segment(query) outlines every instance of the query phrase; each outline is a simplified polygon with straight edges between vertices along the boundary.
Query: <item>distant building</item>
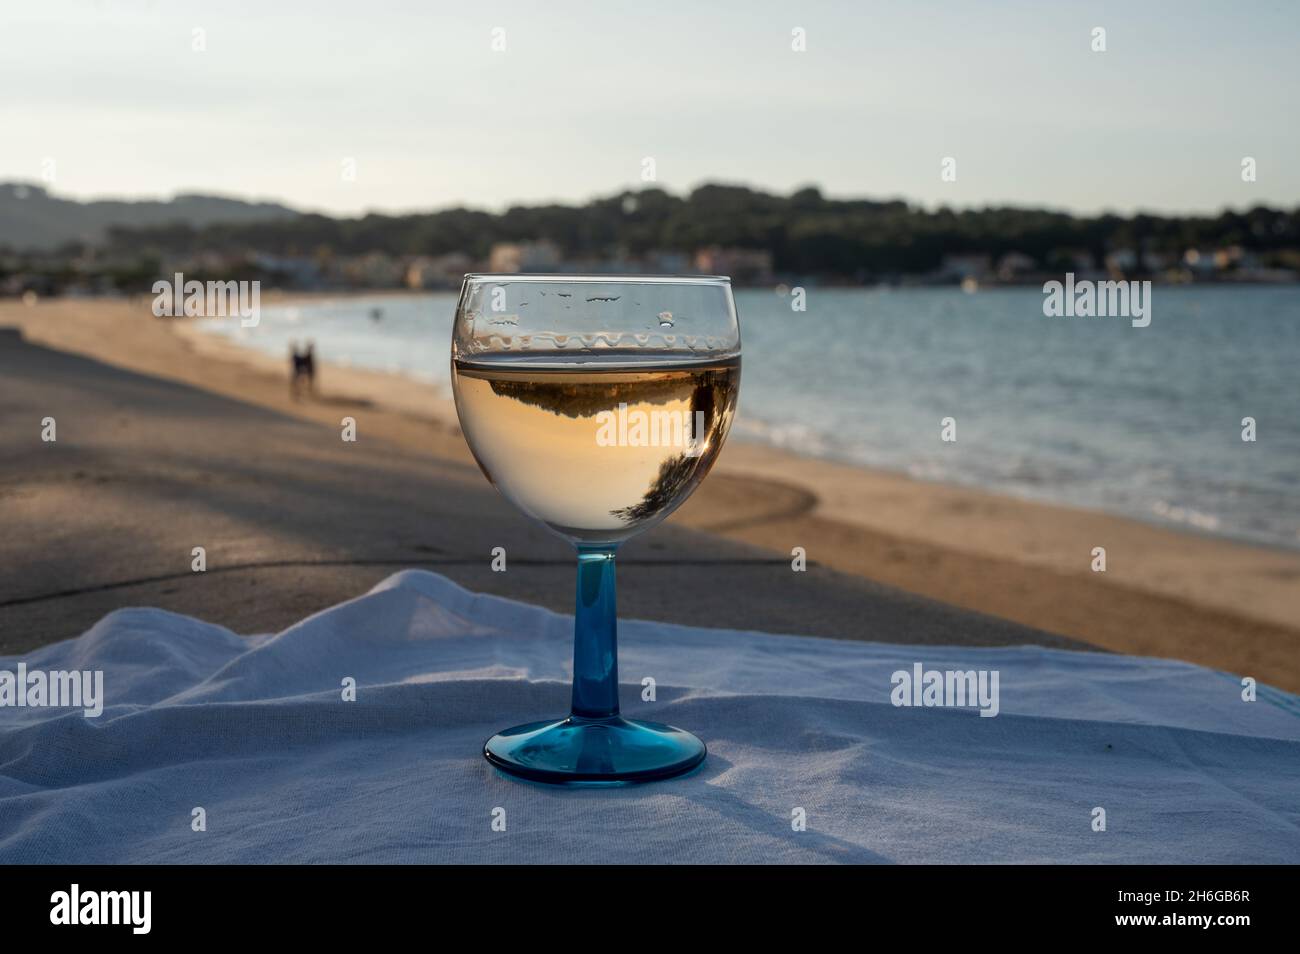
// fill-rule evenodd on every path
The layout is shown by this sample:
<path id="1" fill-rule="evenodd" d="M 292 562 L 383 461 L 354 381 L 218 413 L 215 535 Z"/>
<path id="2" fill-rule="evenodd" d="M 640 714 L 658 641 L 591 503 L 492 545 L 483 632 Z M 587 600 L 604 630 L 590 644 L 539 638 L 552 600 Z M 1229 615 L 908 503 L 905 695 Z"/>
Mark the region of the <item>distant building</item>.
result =
<path id="1" fill-rule="evenodd" d="M 1183 257 L 1183 265 L 1193 276 L 1205 277 L 1213 274 L 1218 267 L 1214 255 L 1210 253 L 1203 253 L 1198 249 L 1192 248 L 1185 251 Z"/>
<path id="2" fill-rule="evenodd" d="M 695 269 L 698 273 L 730 276 L 737 284 L 773 284 L 772 259 L 770 251 L 713 246 L 697 250 L 694 263 Z"/>
<path id="3" fill-rule="evenodd" d="M 654 250 L 646 253 L 642 258 L 643 267 L 646 272 L 652 274 L 675 275 L 687 274 L 693 271 L 692 260 L 690 256 L 685 253 L 670 251 L 660 251 Z"/>
<path id="4" fill-rule="evenodd" d="M 1128 248 L 1114 250 L 1107 254 L 1105 260 L 1106 271 L 1114 275 L 1127 275 L 1138 271 L 1141 264 L 1140 257 L 1136 250 Z"/>
<path id="5" fill-rule="evenodd" d="M 1252 252 L 1239 245 L 1233 245 L 1215 252 L 1215 264 L 1218 269 L 1234 269 L 1244 271 L 1251 271 L 1261 268 L 1260 258 Z"/>
<path id="6" fill-rule="evenodd" d="M 331 279 L 348 287 L 359 288 L 396 288 L 402 286 L 405 278 L 405 269 L 402 261 L 386 253 L 380 252 L 373 252 L 355 256 L 336 256 L 332 261 L 330 267 Z"/>
<path id="7" fill-rule="evenodd" d="M 464 274 L 474 270 L 474 262 L 467 254 L 456 252 L 445 255 L 433 257 L 427 256 L 418 256 L 409 260 L 406 265 L 404 284 L 410 289 L 438 289 L 457 288 L 461 285 Z"/>
<path id="8" fill-rule="evenodd" d="M 318 262 L 310 258 L 299 256 L 280 256 L 261 253 L 255 253 L 247 259 L 259 272 L 277 275 L 288 286 L 298 288 L 318 288 L 322 279 L 321 268 Z"/>
<path id="9" fill-rule="evenodd" d="M 554 270 L 571 274 L 594 274 L 613 275 L 636 274 L 642 271 L 639 262 L 628 259 L 620 255 L 615 255 L 611 257 L 563 259 Z"/>
<path id="10" fill-rule="evenodd" d="M 1005 254 L 999 261 L 997 267 L 997 276 L 1000 281 L 1011 282 L 1037 271 L 1037 264 L 1034 259 L 1023 253 L 1013 251 Z"/>
<path id="11" fill-rule="evenodd" d="M 1147 250 L 1143 254 L 1144 265 L 1150 270 L 1154 272 L 1160 272 L 1172 267 L 1175 263 L 1175 259 L 1165 253 L 1157 251 Z"/>
<path id="12" fill-rule="evenodd" d="M 559 270 L 569 273 L 579 273 L 628 275 L 643 274 L 691 274 L 698 270 L 693 266 L 691 256 L 677 252 L 654 251 L 638 256 L 628 254 L 625 250 L 615 250 L 602 258 L 566 259 L 560 263 Z"/>
<path id="13" fill-rule="evenodd" d="M 550 240 L 541 240 L 536 242 L 498 243 L 493 245 L 489 258 L 489 273 L 554 272 L 559 270 L 561 259 L 561 250 Z"/>

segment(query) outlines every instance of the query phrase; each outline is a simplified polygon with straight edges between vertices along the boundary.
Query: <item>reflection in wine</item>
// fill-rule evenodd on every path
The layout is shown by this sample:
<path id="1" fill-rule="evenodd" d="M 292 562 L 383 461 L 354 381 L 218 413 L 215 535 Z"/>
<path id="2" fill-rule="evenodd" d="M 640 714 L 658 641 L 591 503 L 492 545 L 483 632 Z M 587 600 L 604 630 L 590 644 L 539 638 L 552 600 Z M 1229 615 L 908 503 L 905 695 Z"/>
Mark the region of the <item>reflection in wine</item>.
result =
<path id="1" fill-rule="evenodd" d="M 485 475 L 517 506 L 561 535 L 579 542 L 617 542 L 663 519 L 685 499 L 714 464 L 734 414 L 740 375 L 740 357 L 693 359 L 689 356 L 664 354 L 634 356 L 616 353 L 561 361 L 554 356 L 501 356 L 454 363 L 453 384 L 464 433 Z M 674 440 L 662 440 L 664 430 L 649 429 L 628 439 L 627 428 L 615 429 L 623 439 L 610 441 L 610 419 L 658 421 L 667 413 L 692 423 L 672 429 Z"/>

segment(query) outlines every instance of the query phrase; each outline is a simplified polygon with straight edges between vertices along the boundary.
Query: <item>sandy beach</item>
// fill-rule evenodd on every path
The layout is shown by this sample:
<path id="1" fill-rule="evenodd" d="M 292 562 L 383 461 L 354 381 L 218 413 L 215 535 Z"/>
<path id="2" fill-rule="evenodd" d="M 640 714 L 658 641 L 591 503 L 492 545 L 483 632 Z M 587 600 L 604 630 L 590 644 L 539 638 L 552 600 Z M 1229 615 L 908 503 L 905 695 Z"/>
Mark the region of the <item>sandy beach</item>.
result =
<path id="1" fill-rule="evenodd" d="M 684 533 L 742 566 L 748 560 L 788 579 L 791 548 L 804 547 L 825 592 L 818 600 L 760 592 L 751 576 L 739 602 L 754 604 L 728 619 L 695 618 L 697 622 L 900 642 L 1034 642 L 1180 659 L 1246 675 L 1295 692 L 1300 686 L 1300 553 L 1246 545 L 1199 534 L 1178 532 L 1101 513 L 1048 505 L 795 456 L 768 447 L 732 440 L 701 490 L 661 530 L 649 535 L 644 550 L 662 535 L 670 552 Z M 435 487 L 456 487 L 492 514 L 505 513 L 476 469 L 456 425 L 454 407 L 431 386 L 391 375 L 323 364 L 315 400 L 291 399 L 284 363 L 240 348 L 176 320 L 154 318 L 142 298 L 134 302 L 82 300 L 0 304 L 0 326 L 18 328 L 26 342 L 157 380 L 179 384 L 284 416 L 337 429 L 342 416 L 354 416 L 363 434 L 393 448 L 391 455 L 370 458 L 367 466 Z M 59 614 L 59 563 L 46 561 L 6 588 L 0 609 L 10 613 L 1 652 L 72 633 Z M 17 468 L 1 489 L 6 509 L 16 508 L 29 546 L 47 515 L 79 504 L 75 485 L 39 486 L 52 465 L 30 463 L 40 446 L 15 448 L 9 440 L 5 458 Z M 900 591 L 973 613 L 950 616 L 944 627 L 930 626 L 922 612 L 910 626 L 903 602 L 892 615 L 863 612 L 848 632 L 858 585 L 874 593 Z M 281 624 L 350 594 L 337 591 L 360 580 L 331 570 L 313 583 L 294 577 L 301 597 L 282 606 L 272 618 L 231 612 L 229 625 L 255 626 L 265 618 Z M 517 519 L 503 517 L 537 562 L 553 563 L 556 581 L 569 574 L 562 546 Z M 562 607 L 572 584 L 565 581 L 551 600 L 540 578 L 530 590 L 480 572 L 465 582 Z M 232 447 L 244 440 L 252 457 L 277 453 L 265 426 L 242 433 L 231 423 Z M 115 604 L 109 573 L 100 598 L 86 600 L 87 585 L 77 587 L 81 621 Z M 631 615 L 655 615 L 653 587 L 625 603 Z M 208 604 L 177 602 L 176 609 L 199 614 L 230 600 L 210 595 Z M 1091 570 L 1093 547 L 1106 548 L 1107 571 Z M 1002 631 L 983 622 L 985 616 L 1020 624 Z M 331 547 L 339 566 L 348 563 L 347 545 Z M 87 481 L 115 478 L 94 473 L 93 462 L 84 466 Z M 253 546 L 245 556 L 250 568 L 260 557 Z M 7 554 L 17 576 L 17 544 Z M 367 532 L 361 521 L 351 531 L 358 539 Z M 824 620 L 807 609 L 822 604 Z M 395 565 L 410 556 L 394 550 Z M 700 595 L 691 612 L 708 604 Z"/>

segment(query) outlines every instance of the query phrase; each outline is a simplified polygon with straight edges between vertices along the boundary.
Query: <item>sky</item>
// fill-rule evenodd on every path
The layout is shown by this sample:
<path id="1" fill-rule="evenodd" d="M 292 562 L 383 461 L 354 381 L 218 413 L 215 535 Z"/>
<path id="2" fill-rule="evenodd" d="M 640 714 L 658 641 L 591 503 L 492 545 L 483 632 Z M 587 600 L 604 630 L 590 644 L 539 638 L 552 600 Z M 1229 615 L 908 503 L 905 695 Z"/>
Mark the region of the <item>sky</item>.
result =
<path id="1" fill-rule="evenodd" d="M 43 181 L 52 192 L 75 197 L 161 197 L 190 191 L 272 200 L 335 214 L 576 201 L 652 185 L 680 193 L 709 180 L 784 192 L 812 184 L 834 197 L 901 198 L 931 207 L 1005 204 L 1096 211 L 1212 212 L 1228 206 L 1300 205 L 1300 2 L 814 2 L 460 2 L 162 2 L 158 0 L 0 1 L 0 180 Z M 1256 181 L 1241 179 L 1245 157 L 1255 159 Z M 944 158 L 955 159 L 955 181 L 943 180 Z M 1092 50 L 1097 27 L 1105 30 L 1105 52 Z M 793 50 L 795 29 L 804 31 L 805 50 Z"/>

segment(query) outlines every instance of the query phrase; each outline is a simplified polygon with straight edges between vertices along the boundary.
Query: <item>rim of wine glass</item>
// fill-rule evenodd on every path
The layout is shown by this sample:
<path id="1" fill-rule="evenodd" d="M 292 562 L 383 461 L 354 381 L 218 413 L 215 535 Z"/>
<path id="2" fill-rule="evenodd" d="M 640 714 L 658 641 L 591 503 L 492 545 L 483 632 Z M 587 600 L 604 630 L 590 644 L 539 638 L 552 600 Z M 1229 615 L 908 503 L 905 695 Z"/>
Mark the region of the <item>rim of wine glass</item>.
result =
<path id="1" fill-rule="evenodd" d="M 516 281 L 568 283 L 654 284 L 713 285 L 731 284 L 730 276 L 710 275 L 674 275 L 577 273 L 573 274 L 545 273 L 466 273 L 463 281 L 491 281 L 501 283 Z"/>

